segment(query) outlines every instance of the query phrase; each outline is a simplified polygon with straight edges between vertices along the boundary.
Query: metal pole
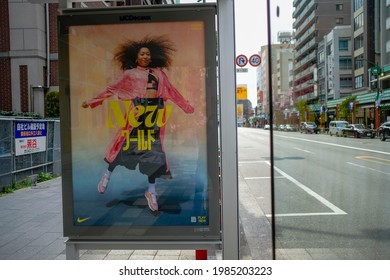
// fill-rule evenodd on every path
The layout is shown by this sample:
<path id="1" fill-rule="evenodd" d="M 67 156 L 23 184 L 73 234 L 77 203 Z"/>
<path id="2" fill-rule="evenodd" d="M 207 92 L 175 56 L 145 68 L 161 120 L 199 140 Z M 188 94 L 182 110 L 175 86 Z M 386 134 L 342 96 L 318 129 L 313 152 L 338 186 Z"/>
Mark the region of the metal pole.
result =
<path id="1" fill-rule="evenodd" d="M 276 255 L 275 238 L 275 215 L 274 217 L 275 209 L 274 176 L 274 160 L 273 137 L 273 95 L 272 90 L 273 92 L 272 83 L 272 55 L 271 50 L 272 52 L 271 32 L 271 7 L 270 0 L 267 0 L 267 26 L 268 48 L 268 79 L 269 101 L 270 123 L 270 162 L 271 168 L 270 172 L 271 182 L 271 206 L 272 220 L 271 224 L 272 234 L 272 259 L 275 259 Z"/>
<path id="2" fill-rule="evenodd" d="M 380 74 L 378 69 L 380 69 L 380 73 L 382 71 L 382 67 L 380 67 L 377 63 L 377 94 L 374 103 L 374 116 L 375 130 L 379 132 L 378 127 L 379 129 L 380 123 L 379 104 L 378 99 L 379 101 L 380 91 Z"/>
<path id="3" fill-rule="evenodd" d="M 222 203 L 222 247 L 223 245 L 222 255 L 223 259 L 235 260 L 239 260 L 239 226 L 238 221 L 239 217 L 238 206 L 238 187 L 237 146 L 237 128 L 236 105 L 235 51 L 234 16 L 234 0 L 219 0 L 217 6 L 218 10 L 219 50 L 219 70 L 220 108 L 221 140 L 221 181 Z"/>

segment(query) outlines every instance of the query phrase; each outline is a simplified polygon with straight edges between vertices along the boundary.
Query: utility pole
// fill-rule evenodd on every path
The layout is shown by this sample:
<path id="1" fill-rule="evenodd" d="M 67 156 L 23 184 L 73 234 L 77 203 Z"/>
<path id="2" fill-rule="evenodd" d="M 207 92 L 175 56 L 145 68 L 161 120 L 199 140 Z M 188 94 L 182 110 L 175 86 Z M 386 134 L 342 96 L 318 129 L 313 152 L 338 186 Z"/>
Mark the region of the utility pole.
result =
<path id="1" fill-rule="evenodd" d="M 375 129 L 378 129 L 380 125 L 380 90 L 381 92 L 380 85 L 380 76 L 383 76 L 382 67 L 378 65 L 378 63 L 375 65 L 377 66 L 371 67 L 371 75 L 375 75 L 376 77 L 376 87 L 377 91 L 376 97 L 374 103 L 374 119 Z"/>

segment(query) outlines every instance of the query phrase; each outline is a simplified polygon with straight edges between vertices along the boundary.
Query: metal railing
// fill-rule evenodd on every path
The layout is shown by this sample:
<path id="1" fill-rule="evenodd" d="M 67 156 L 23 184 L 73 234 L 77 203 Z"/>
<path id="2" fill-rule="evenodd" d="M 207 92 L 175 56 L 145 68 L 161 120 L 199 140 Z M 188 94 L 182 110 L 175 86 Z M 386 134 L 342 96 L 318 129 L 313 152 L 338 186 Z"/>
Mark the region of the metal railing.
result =
<path id="1" fill-rule="evenodd" d="M 21 155 L 16 155 L 15 148 L 17 140 L 15 136 L 15 122 L 26 121 L 26 122 L 33 121 L 33 119 L 29 118 L 0 117 L 0 191 L 6 186 L 11 187 L 14 183 L 19 182 L 25 179 L 31 179 L 33 182 L 39 173 L 52 173 L 57 176 L 61 175 L 61 158 L 60 135 L 60 124 L 59 120 L 40 119 L 39 121 L 43 121 L 47 123 L 46 138 L 46 146 L 44 151 L 33 153 L 29 153 Z"/>

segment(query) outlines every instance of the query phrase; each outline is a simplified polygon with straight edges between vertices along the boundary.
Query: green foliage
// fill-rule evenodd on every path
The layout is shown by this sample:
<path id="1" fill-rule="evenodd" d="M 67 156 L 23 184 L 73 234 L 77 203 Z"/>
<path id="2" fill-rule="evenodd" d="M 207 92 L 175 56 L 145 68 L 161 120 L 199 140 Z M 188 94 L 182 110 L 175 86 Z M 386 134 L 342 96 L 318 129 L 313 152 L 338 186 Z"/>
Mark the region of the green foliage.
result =
<path id="1" fill-rule="evenodd" d="M 13 181 L 12 186 L 4 186 L 2 190 L 0 192 L 0 196 L 7 194 L 12 193 L 17 190 L 33 186 L 35 184 L 29 179 L 25 179 L 19 182 L 14 182 Z M 56 177 L 51 173 L 46 173 L 42 172 L 38 174 L 37 182 L 42 182 L 50 180 Z"/>
<path id="2" fill-rule="evenodd" d="M 307 100 L 299 100 L 297 103 L 297 108 L 299 112 L 299 115 L 300 121 L 304 121 L 305 119 L 305 113 L 307 112 L 308 108 Z"/>
<path id="3" fill-rule="evenodd" d="M 37 180 L 38 182 L 42 182 L 50 180 L 54 178 L 54 175 L 51 173 L 44 173 L 42 172 L 38 174 L 38 178 Z"/>
<path id="4" fill-rule="evenodd" d="M 352 116 L 353 110 L 350 109 L 350 102 L 354 102 L 356 98 L 356 96 L 350 96 L 352 97 L 347 97 L 345 100 L 340 103 L 338 108 L 339 114 L 339 119 L 348 120 L 353 117 Z"/>
<path id="5" fill-rule="evenodd" d="M 19 182 L 14 182 L 13 181 L 12 186 L 4 186 L 2 190 L 0 192 L 0 196 L 7 194 L 12 193 L 15 191 L 19 189 L 25 188 L 31 186 L 32 184 L 31 180 L 27 179 L 25 179 Z"/>
<path id="6" fill-rule="evenodd" d="M 60 116 L 59 103 L 59 91 L 51 91 L 46 94 L 46 116 L 49 117 L 58 117 Z"/>

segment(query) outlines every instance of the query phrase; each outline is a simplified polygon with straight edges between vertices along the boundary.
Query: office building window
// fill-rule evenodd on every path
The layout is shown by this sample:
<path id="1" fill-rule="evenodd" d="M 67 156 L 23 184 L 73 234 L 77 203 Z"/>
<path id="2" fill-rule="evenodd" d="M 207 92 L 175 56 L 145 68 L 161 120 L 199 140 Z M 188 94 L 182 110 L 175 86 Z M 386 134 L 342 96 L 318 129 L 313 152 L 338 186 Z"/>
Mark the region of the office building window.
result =
<path id="1" fill-rule="evenodd" d="M 362 88 L 363 86 L 363 75 L 358 75 L 360 76 L 356 76 L 355 79 L 355 89 Z"/>
<path id="2" fill-rule="evenodd" d="M 336 4 L 336 11 L 342 11 L 343 9 L 343 4 Z"/>
<path id="3" fill-rule="evenodd" d="M 348 39 L 344 39 L 340 38 L 339 43 L 339 50 L 342 51 L 348 51 L 349 47 L 348 44 L 349 46 L 349 41 Z"/>
<path id="4" fill-rule="evenodd" d="M 335 24 L 336 23 L 338 25 L 342 25 L 344 22 L 343 18 L 336 18 Z"/>
<path id="5" fill-rule="evenodd" d="M 355 57 L 355 69 L 358 69 L 363 67 L 364 65 L 364 59 L 363 55 L 358 55 L 360 56 Z"/>
<path id="6" fill-rule="evenodd" d="M 319 52 L 318 57 L 318 63 L 321 63 L 325 61 L 325 55 L 323 51 L 321 52 Z"/>
<path id="7" fill-rule="evenodd" d="M 363 13 L 360 13 L 359 15 L 354 18 L 354 29 L 355 31 L 362 27 L 363 27 L 364 23 L 364 18 Z"/>
<path id="8" fill-rule="evenodd" d="M 344 78 L 340 78 L 340 87 L 343 88 L 351 88 L 352 86 L 352 77 L 346 77 Z"/>
<path id="9" fill-rule="evenodd" d="M 354 50 L 356 50 L 363 47 L 364 45 L 364 43 L 363 34 L 361 34 L 355 38 L 354 41 Z"/>
<path id="10" fill-rule="evenodd" d="M 363 5 L 363 0 L 354 0 L 354 11 L 355 11 L 362 7 Z"/>
<path id="11" fill-rule="evenodd" d="M 352 59 L 349 57 L 342 57 L 344 58 L 340 58 L 339 63 L 339 64 L 340 69 L 344 69 L 342 70 L 348 69 L 352 69 Z"/>

